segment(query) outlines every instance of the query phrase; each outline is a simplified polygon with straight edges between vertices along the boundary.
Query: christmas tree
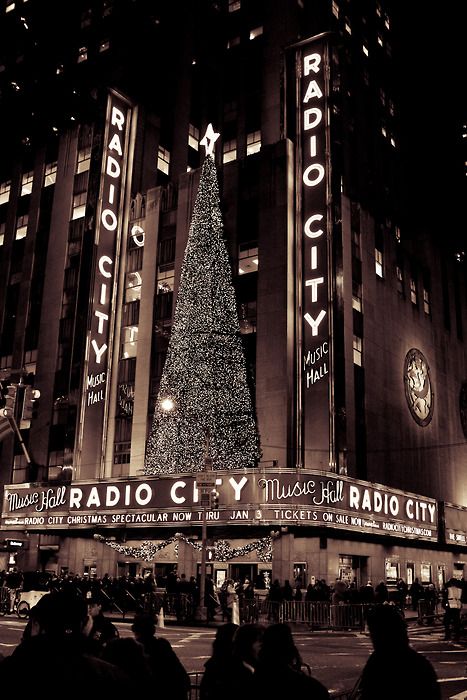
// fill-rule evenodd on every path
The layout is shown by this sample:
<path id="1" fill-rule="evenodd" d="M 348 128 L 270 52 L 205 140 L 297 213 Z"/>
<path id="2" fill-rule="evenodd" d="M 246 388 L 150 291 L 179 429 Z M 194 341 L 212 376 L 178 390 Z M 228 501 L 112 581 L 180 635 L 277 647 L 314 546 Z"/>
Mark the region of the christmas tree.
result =
<path id="1" fill-rule="evenodd" d="M 236 470 L 255 466 L 260 456 L 258 436 L 250 392 L 247 381 L 246 364 L 241 340 L 229 259 L 223 238 L 223 223 L 220 208 L 219 189 L 211 145 L 207 148 L 184 256 L 173 326 L 155 410 L 152 428 L 147 445 L 144 473 L 148 475 L 179 472 L 194 472 L 203 469 L 207 445 L 214 469 Z"/>

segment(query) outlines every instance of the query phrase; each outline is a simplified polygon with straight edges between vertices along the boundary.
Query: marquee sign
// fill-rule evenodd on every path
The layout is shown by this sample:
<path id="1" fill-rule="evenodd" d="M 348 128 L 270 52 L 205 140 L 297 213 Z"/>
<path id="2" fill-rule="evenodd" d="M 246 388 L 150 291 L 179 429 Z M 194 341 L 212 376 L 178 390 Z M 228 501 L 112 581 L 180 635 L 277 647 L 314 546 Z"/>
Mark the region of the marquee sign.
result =
<path id="1" fill-rule="evenodd" d="M 329 236 L 329 172 L 328 113 L 327 104 L 329 76 L 328 48 L 325 38 L 321 37 L 299 44 L 296 50 L 297 101 L 297 172 L 296 176 L 298 192 L 297 202 L 299 249 L 299 268 L 301 272 L 299 321 L 301 337 L 301 354 L 299 371 L 303 452 L 303 466 L 329 470 L 331 458 L 330 406 L 329 397 L 331 358 L 329 272 L 330 245 Z"/>
<path id="2" fill-rule="evenodd" d="M 104 143 L 103 163 L 100 186 L 99 205 L 95 234 L 95 258 L 94 285 L 91 306 L 91 317 L 87 340 L 87 350 L 82 395 L 80 476 L 95 475 L 95 467 L 101 463 L 104 440 L 104 421 L 108 395 L 110 360 L 113 336 L 113 303 L 116 291 L 116 274 L 122 227 L 121 213 L 123 209 L 131 114 L 128 102 L 112 90 L 109 95 Z"/>
<path id="3" fill-rule="evenodd" d="M 444 505 L 444 514 L 445 536 L 446 543 L 460 547 L 467 547 L 467 508 L 446 503 Z"/>
<path id="4" fill-rule="evenodd" d="M 215 471 L 216 488 L 219 493 L 219 509 L 206 511 L 207 523 L 271 525 L 299 525 L 329 527 L 364 533 L 436 541 L 438 536 L 438 504 L 432 499 L 349 478 L 309 471 L 273 470 L 263 474 L 249 472 Z M 109 481 L 76 481 L 69 485 L 10 485 L 5 487 L 2 514 L 2 529 L 7 530 L 35 529 L 39 530 L 99 527 L 138 527 L 200 524 L 202 520 L 200 473 L 198 483 L 193 473 L 147 479 L 133 479 Z"/>

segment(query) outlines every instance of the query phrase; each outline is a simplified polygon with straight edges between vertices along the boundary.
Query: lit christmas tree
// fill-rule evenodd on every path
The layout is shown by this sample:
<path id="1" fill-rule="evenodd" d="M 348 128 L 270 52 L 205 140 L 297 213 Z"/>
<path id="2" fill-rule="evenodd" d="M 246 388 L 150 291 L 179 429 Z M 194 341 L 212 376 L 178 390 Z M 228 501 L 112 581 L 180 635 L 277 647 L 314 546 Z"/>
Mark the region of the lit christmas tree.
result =
<path id="1" fill-rule="evenodd" d="M 259 441 L 247 376 L 229 260 L 223 237 L 223 226 L 216 169 L 212 153 L 216 137 L 210 124 L 205 137 L 206 153 L 185 252 L 172 331 L 156 404 L 153 424 L 147 445 L 144 473 L 148 475 L 181 472 L 194 472 L 203 469 L 207 444 L 214 469 L 236 470 L 255 466 L 260 456 Z"/>

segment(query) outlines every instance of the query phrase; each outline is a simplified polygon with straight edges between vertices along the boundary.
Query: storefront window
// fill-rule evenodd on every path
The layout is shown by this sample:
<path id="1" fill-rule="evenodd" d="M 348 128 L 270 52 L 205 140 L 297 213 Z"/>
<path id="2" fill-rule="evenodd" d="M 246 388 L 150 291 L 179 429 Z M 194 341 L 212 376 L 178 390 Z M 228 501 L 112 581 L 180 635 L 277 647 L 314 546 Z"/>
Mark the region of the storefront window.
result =
<path id="1" fill-rule="evenodd" d="M 302 588 L 306 588 L 307 584 L 307 566 L 306 562 L 294 563 L 294 579 L 295 585 L 299 585 L 301 589 Z"/>
<path id="2" fill-rule="evenodd" d="M 385 564 L 385 569 L 386 583 L 390 585 L 392 584 L 396 584 L 397 580 L 399 577 L 399 562 L 392 559 L 386 559 Z"/>
<path id="3" fill-rule="evenodd" d="M 427 563 L 422 563 L 421 565 L 420 576 L 421 583 L 430 583 L 432 580 L 432 569 L 431 564 Z"/>

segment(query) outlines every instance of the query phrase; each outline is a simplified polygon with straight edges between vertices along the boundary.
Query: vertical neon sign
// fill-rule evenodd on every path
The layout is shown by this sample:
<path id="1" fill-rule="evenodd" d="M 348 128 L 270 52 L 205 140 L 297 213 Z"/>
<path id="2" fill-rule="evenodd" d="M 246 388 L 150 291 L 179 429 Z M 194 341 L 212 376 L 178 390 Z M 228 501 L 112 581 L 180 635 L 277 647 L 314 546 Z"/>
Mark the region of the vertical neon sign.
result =
<path id="1" fill-rule="evenodd" d="M 128 101 L 112 91 L 108 99 L 98 214 L 95 233 L 95 245 L 94 282 L 91 307 L 81 405 L 80 438 L 81 455 L 79 475 L 80 479 L 99 476 L 99 469 L 102 463 L 105 440 L 105 420 L 108 400 L 109 378 L 113 339 L 114 302 L 116 293 L 116 273 L 122 228 L 129 133 L 131 113 Z"/>
<path id="2" fill-rule="evenodd" d="M 304 467 L 329 470 L 332 462 L 331 431 L 330 379 L 332 366 L 330 285 L 329 186 L 330 163 L 329 158 L 327 98 L 328 94 L 329 72 L 328 47 L 323 37 L 299 45 L 296 55 L 297 93 L 297 147 L 298 227 L 301 277 L 299 319 L 301 338 L 298 376 L 300 384 L 299 393 L 300 399 L 301 459 Z"/>

